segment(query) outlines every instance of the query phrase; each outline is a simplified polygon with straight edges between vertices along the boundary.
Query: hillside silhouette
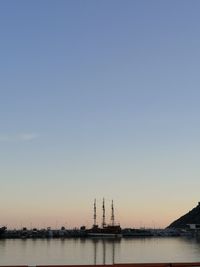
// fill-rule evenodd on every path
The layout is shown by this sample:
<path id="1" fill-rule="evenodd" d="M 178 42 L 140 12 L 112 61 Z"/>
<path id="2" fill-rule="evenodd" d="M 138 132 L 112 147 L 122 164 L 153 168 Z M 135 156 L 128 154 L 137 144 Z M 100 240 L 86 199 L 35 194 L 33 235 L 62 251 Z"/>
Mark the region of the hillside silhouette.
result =
<path id="1" fill-rule="evenodd" d="M 200 201 L 197 206 L 190 211 L 184 215 L 182 216 L 178 219 L 171 223 L 167 228 L 188 228 L 188 224 L 200 224 Z"/>

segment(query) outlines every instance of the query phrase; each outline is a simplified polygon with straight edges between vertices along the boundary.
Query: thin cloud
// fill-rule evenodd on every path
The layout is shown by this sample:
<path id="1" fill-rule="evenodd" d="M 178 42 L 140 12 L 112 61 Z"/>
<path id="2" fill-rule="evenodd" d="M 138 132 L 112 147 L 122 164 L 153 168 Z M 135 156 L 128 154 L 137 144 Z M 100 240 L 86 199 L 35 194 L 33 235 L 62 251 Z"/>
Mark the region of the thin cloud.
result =
<path id="1" fill-rule="evenodd" d="M 19 139 L 22 141 L 31 141 L 38 138 L 39 135 L 35 133 L 23 133 L 19 135 Z"/>
<path id="2" fill-rule="evenodd" d="M 0 134 L 0 142 L 14 142 L 12 141 L 17 142 L 15 141 L 19 142 L 21 141 L 22 142 L 26 142 L 34 140 L 38 138 L 39 136 L 38 134 L 34 133 L 30 133 L 26 132 L 28 133 L 22 133 L 14 135 L 4 134 Z"/>

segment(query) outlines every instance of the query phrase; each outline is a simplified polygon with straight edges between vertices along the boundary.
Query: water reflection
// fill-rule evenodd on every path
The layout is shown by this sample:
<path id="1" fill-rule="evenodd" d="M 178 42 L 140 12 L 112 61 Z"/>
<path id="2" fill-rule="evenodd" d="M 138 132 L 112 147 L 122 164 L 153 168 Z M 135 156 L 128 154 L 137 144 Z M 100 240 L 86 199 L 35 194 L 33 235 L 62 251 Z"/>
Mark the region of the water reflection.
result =
<path id="1" fill-rule="evenodd" d="M 103 238 L 103 265 L 107 264 L 106 263 L 106 248 L 105 241 Z"/>
<path id="2" fill-rule="evenodd" d="M 97 263 L 97 243 L 98 241 L 94 239 L 93 241 L 94 249 L 94 265 L 98 264 Z"/>
<path id="3" fill-rule="evenodd" d="M 113 241 L 112 248 L 112 262 L 114 265 L 115 261 L 115 243 Z"/>
<path id="4" fill-rule="evenodd" d="M 0 240 L 0 265 L 63 265 L 92 264 L 96 265 L 101 264 L 108 264 L 142 262 L 187 262 L 200 261 L 200 246 L 199 239 L 179 237 L 171 238 L 150 238 L 110 239 L 100 239 L 96 238 L 84 239 L 33 239 L 22 240 L 16 239 L 4 240 Z"/>
<path id="5" fill-rule="evenodd" d="M 93 249 L 93 260 L 94 258 L 93 264 L 96 265 L 101 263 L 104 265 L 109 263 L 110 264 L 114 264 L 115 262 L 115 254 L 116 244 L 120 242 L 120 239 L 104 239 L 106 238 L 100 239 L 94 238 L 92 239 Z"/>

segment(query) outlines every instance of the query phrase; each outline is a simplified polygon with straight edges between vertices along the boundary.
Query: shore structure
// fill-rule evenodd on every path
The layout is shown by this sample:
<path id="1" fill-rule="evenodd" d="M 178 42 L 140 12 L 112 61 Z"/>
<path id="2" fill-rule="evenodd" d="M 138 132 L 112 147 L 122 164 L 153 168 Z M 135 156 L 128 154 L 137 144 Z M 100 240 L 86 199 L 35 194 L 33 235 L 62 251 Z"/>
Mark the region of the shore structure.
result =
<path id="1" fill-rule="evenodd" d="M 96 198 L 94 201 L 94 223 L 92 228 L 87 230 L 87 235 L 90 237 L 122 237 L 122 230 L 120 226 L 120 224 L 115 224 L 114 207 L 113 201 L 112 199 L 111 210 L 111 224 L 106 224 L 105 207 L 105 201 L 103 198 L 102 209 L 103 212 L 102 217 L 102 225 L 100 228 L 97 223 L 96 204 Z"/>

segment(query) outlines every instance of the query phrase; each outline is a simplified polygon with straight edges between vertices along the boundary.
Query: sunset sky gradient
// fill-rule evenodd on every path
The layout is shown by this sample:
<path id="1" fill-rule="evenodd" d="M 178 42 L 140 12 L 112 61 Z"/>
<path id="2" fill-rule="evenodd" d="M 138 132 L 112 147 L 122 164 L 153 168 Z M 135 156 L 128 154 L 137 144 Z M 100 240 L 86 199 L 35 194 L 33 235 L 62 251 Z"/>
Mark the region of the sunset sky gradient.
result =
<path id="1" fill-rule="evenodd" d="M 63 0 L 23 1 L 5 0 L 0 2 L 0 180 L 0 224 L 18 228 L 22 226 L 55 227 L 92 226 L 93 200 L 97 198 L 98 212 L 98 222 L 101 223 L 101 200 L 105 196 L 107 221 L 109 223 L 111 212 L 110 207 L 112 198 L 114 201 L 117 221 L 124 227 L 164 227 L 197 205 L 199 200 L 200 176 L 200 32 L 200 1 L 172 0 L 165 1 L 153 0 L 103 0 L 99 1 L 89 0 Z"/>

